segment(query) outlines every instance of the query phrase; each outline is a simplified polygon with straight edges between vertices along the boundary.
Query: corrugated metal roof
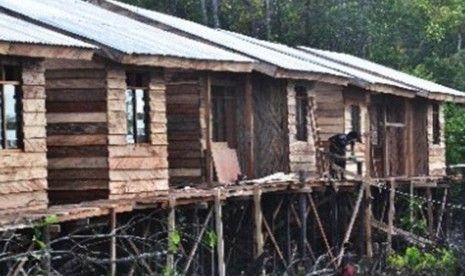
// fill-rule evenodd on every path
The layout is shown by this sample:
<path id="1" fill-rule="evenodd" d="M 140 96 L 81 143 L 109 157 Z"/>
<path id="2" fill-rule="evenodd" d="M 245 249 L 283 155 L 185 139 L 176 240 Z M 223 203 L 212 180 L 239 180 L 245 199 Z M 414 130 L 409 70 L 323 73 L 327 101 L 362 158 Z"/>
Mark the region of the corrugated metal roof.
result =
<path id="1" fill-rule="evenodd" d="M 378 84 L 391 86 L 409 90 L 412 90 L 412 88 L 395 81 L 390 80 L 361 70 L 320 57 L 320 56 L 299 50 L 282 44 L 261 40 L 230 31 L 222 30 L 224 32 L 228 34 L 247 41 L 294 57 L 302 60 L 320 65 L 341 72 L 350 76 L 357 80 L 359 82 L 366 82 L 370 84 Z"/>
<path id="2" fill-rule="evenodd" d="M 86 2 L 78 0 L 22 0 L 18 1 L 0 0 L 0 5 L 6 9 L 12 11 L 75 35 L 98 43 L 126 54 L 135 54 L 186 58 L 200 60 L 228 61 L 241 62 L 254 62 L 249 58 L 211 46 L 156 28 L 108 11 Z"/>
<path id="3" fill-rule="evenodd" d="M 459 91 L 454 89 L 443 86 L 439 84 L 416 77 L 370 61 L 352 55 L 322 50 L 301 46 L 300 49 L 316 54 L 334 61 L 378 75 L 385 77 L 411 87 L 417 90 L 425 92 L 446 94 L 456 96 L 465 96 L 465 93 Z"/>
<path id="4" fill-rule="evenodd" d="M 33 44 L 38 44 L 56 46 L 76 47 L 85 48 L 94 48 L 96 47 L 78 40 L 30 23 L 8 15 L 0 13 L 0 41 Z"/>
<path id="5" fill-rule="evenodd" d="M 281 53 L 241 39 L 203 25 L 190 21 L 154 11 L 141 8 L 116 1 L 108 0 L 108 2 L 160 23 L 182 31 L 226 48 L 232 50 L 273 65 L 287 70 L 325 74 L 341 77 L 350 77 L 341 72 L 299 59 L 286 54 Z"/>

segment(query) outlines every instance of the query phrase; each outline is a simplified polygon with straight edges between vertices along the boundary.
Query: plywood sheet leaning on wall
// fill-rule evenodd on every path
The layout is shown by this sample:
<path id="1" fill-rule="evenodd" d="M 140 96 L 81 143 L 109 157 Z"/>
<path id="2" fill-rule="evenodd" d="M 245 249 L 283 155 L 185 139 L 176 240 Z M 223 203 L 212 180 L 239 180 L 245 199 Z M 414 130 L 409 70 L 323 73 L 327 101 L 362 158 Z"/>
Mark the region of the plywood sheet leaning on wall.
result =
<path id="1" fill-rule="evenodd" d="M 17 149 L 0 149 L 0 212 L 15 212 L 20 210 L 41 209 L 46 207 L 48 202 L 46 191 L 47 185 L 46 133 L 45 128 L 46 124 L 45 111 L 45 83 L 43 62 L 39 60 L 30 59 L 8 58 L 4 57 L 0 61 L 21 69 L 20 79 L 18 83 L 23 83 L 19 89 L 22 91 L 22 113 L 18 115 L 22 118 L 22 137 L 18 137 L 22 142 L 18 141 L 18 144 L 24 144 Z"/>

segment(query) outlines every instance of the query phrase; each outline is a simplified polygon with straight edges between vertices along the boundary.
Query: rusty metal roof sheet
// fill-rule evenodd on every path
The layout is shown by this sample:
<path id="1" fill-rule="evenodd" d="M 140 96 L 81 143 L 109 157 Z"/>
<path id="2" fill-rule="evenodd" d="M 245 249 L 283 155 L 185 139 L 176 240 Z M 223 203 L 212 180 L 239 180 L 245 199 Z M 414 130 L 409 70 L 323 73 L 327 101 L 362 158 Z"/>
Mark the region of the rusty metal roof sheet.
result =
<path id="1" fill-rule="evenodd" d="M 68 34 L 88 40 L 99 45 L 117 50 L 125 54 L 133 54 L 175 57 L 200 60 L 243 62 L 251 63 L 252 59 L 168 32 L 108 11 L 86 2 L 78 0 L 22 0 L 18 1 L 0 0 L 0 6 L 7 10 L 63 31 Z"/>
<path id="2" fill-rule="evenodd" d="M 0 13 L 0 41 L 33 44 L 37 44 L 55 46 L 77 47 L 82 48 L 95 48 L 95 46 L 89 44 L 56 32 L 47 29 L 8 15 Z"/>

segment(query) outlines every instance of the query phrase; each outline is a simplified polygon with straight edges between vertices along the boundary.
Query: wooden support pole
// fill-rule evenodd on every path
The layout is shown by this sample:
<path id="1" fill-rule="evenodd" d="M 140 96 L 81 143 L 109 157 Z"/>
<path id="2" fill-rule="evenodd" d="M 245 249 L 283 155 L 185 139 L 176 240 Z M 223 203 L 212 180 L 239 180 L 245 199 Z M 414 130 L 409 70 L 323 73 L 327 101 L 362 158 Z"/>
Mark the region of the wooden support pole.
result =
<path id="1" fill-rule="evenodd" d="M 42 260 L 42 267 L 44 275 L 52 275 L 51 272 L 51 256 L 50 237 L 50 228 L 48 225 L 43 227 L 42 232 L 43 237 L 42 239 L 45 245 L 45 251 L 44 256 Z"/>
<path id="2" fill-rule="evenodd" d="M 215 217 L 217 240 L 217 247 L 218 269 L 218 275 L 220 276 L 224 276 L 226 275 L 226 271 L 224 253 L 224 248 L 223 225 L 222 217 L 221 194 L 221 190 L 218 189 L 215 198 Z"/>
<path id="3" fill-rule="evenodd" d="M 299 245 L 300 257 L 302 261 L 306 260 L 307 256 L 306 252 L 307 236 L 307 197 L 306 193 L 303 193 L 299 194 L 299 216 L 301 224 L 300 239 Z"/>
<path id="4" fill-rule="evenodd" d="M 428 226 L 429 238 L 432 239 L 434 239 L 434 219 L 433 210 L 432 195 L 432 191 L 430 187 L 426 188 L 427 200 L 427 208 Z"/>
<path id="5" fill-rule="evenodd" d="M 261 208 L 261 198 L 262 190 L 261 192 L 260 186 L 256 185 L 254 187 L 254 198 L 253 196 L 254 204 L 254 211 L 255 233 L 255 258 L 257 258 L 263 254 L 264 244 L 263 227 L 262 229 L 263 223 L 263 214 Z"/>
<path id="6" fill-rule="evenodd" d="M 365 224 L 366 246 L 366 254 L 368 258 L 372 258 L 373 256 L 372 239 L 372 228 L 371 224 L 372 224 L 371 197 L 372 199 L 371 192 L 371 187 L 370 185 L 366 185 L 365 190 L 365 206 L 364 204 L 365 210 L 364 209 L 365 215 Z"/>
<path id="7" fill-rule="evenodd" d="M 176 228 L 176 223 L 175 208 L 176 202 L 175 198 L 171 197 L 169 199 L 169 205 L 170 207 L 168 215 L 168 248 L 167 263 L 167 267 L 169 271 L 174 271 L 174 252 L 171 252 L 170 246 L 169 245 L 173 239 L 173 236 L 175 232 Z"/>
<path id="8" fill-rule="evenodd" d="M 285 217 L 286 237 L 286 257 L 287 263 L 290 263 L 292 258 L 292 250 L 291 245 L 292 241 L 291 236 L 291 228 L 290 224 L 291 220 L 291 211 L 292 197 L 288 194 L 284 196 L 286 196 L 286 210 Z"/>
<path id="9" fill-rule="evenodd" d="M 116 243 L 116 233 L 117 217 L 116 212 L 114 208 L 111 208 L 110 213 L 110 231 L 111 235 L 110 246 L 110 274 L 111 276 L 115 276 L 117 271 L 116 260 L 117 256 Z"/>
<path id="10" fill-rule="evenodd" d="M 212 210 L 211 208 L 207 216 L 207 217 L 204 222 L 201 230 L 197 237 L 194 245 L 190 253 L 186 264 L 184 270 L 183 275 L 187 275 L 189 268 L 191 263 L 194 258 L 195 254 L 205 232 L 209 222 L 212 216 Z"/>
<path id="11" fill-rule="evenodd" d="M 211 76 L 207 73 L 205 80 L 204 89 L 205 113 L 206 135 L 205 139 L 206 143 L 206 153 L 205 157 L 206 167 L 206 181 L 210 188 L 212 187 L 213 181 L 213 169 L 212 146 L 212 129 L 211 122 L 212 124 L 211 111 L 211 103 L 212 99 L 211 94 Z"/>
<path id="12" fill-rule="evenodd" d="M 442 223 L 443 218 L 446 205 L 446 202 L 448 194 L 448 188 L 445 188 L 444 190 L 443 199 L 442 197 L 441 207 L 439 212 L 437 226 L 436 233 L 435 235 L 437 239 L 439 236 Z"/>
<path id="13" fill-rule="evenodd" d="M 414 196 L 414 182 L 412 181 L 410 181 L 409 189 L 409 193 L 410 197 L 409 198 L 409 224 L 412 225 L 413 225 L 414 217 L 414 210 L 413 206 Z M 411 230 L 410 228 L 409 230 Z"/>
<path id="14" fill-rule="evenodd" d="M 253 91 L 251 75 L 250 73 L 246 75 L 245 92 L 245 98 L 246 120 L 247 146 L 248 144 L 247 151 L 247 175 L 249 179 L 253 179 L 255 177 L 254 168 L 254 131 L 253 98 Z"/>
<path id="15" fill-rule="evenodd" d="M 388 231 L 387 235 L 388 251 L 391 252 L 392 250 L 392 242 L 393 228 L 395 212 L 395 199 L 396 183 L 394 179 L 391 179 L 390 182 L 389 203 L 388 224 Z"/>

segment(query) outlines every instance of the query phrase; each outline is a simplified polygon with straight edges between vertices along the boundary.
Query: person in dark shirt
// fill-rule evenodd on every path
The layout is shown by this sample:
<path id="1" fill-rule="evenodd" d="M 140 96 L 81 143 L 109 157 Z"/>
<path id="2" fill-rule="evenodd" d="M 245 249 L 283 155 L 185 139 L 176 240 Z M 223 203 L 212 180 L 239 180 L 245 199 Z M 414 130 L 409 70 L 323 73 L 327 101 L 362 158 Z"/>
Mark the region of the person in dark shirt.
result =
<path id="1" fill-rule="evenodd" d="M 346 165 L 346 161 L 345 156 L 346 156 L 347 146 L 350 145 L 352 150 L 356 142 L 361 142 L 359 133 L 355 131 L 352 131 L 347 134 L 340 133 L 333 136 L 329 138 L 330 146 L 329 145 L 330 159 L 331 165 L 334 164 L 344 169 L 345 169 Z M 332 178 L 336 178 L 343 179 L 344 177 L 343 173 L 339 174 L 336 170 L 331 167 L 330 170 L 330 174 Z"/>

